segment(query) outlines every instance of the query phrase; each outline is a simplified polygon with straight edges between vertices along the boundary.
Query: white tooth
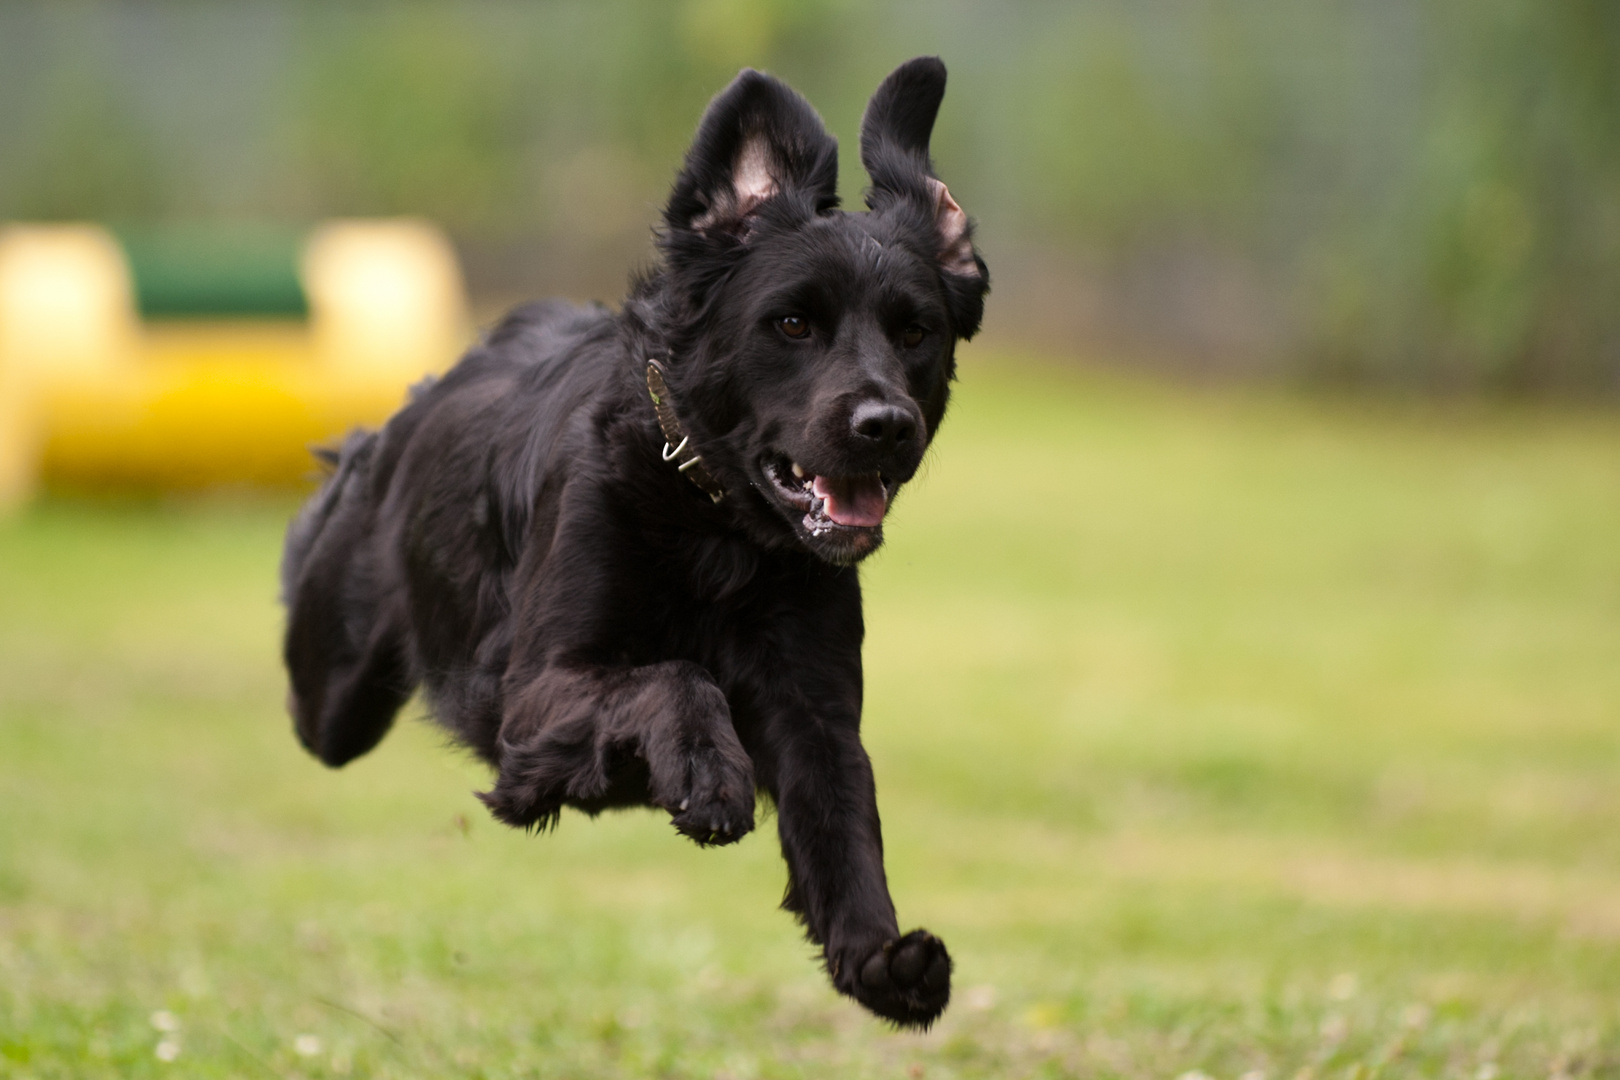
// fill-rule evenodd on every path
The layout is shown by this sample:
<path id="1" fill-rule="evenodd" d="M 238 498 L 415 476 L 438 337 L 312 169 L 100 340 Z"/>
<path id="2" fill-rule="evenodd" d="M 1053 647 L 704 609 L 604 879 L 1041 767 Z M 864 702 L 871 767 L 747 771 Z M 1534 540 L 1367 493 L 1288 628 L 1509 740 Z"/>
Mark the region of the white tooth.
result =
<path id="1" fill-rule="evenodd" d="M 793 474 L 796 478 L 803 479 L 806 475 L 805 471 L 797 462 L 793 462 L 791 467 Z"/>

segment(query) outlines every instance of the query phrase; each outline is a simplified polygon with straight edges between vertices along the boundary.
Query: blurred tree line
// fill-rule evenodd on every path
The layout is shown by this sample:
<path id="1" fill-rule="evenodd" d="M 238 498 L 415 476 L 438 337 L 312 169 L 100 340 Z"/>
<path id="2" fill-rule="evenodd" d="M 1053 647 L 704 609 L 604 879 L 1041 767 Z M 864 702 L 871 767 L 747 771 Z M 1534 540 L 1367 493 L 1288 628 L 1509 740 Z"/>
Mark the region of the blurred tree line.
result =
<path id="1" fill-rule="evenodd" d="M 625 262 L 648 258 L 647 230 L 705 101 L 744 63 L 776 71 L 808 95 L 844 140 L 844 197 L 855 205 L 863 182 L 853 141 L 865 98 L 892 64 L 923 51 L 943 55 L 953 78 L 934 144 L 941 171 L 980 226 L 996 286 L 988 329 L 1081 350 L 1101 345 L 1220 354 L 1236 369 L 1415 387 L 1620 391 L 1620 5 L 1610 0 L 1166 0 L 1162 3 L 795 0 L 488 0 L 324 4 L 261 0 L 206 4 L 150 1 L 0 4 L 0 219 L 98 218 L 133 223 L 210 220 L 303 222 L 334 214 L 422 213 L 447 224 L 466 254 L 476 290 L 499 299 L 535 288 L 616 295 Z"/>

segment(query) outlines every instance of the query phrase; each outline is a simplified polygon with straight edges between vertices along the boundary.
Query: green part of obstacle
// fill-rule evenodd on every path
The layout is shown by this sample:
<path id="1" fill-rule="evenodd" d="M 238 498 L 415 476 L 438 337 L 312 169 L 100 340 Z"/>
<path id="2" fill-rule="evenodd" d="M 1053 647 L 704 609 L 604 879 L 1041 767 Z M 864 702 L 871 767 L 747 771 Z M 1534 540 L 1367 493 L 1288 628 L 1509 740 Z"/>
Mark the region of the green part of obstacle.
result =
<path id="1" fill-rule="evenodd" d="M 308 304 L 298 273 L 304 231 L 272 226 L 222 225 L 119 229 L 117 234 L 130 264 L 138 310 L 144 318 L 307 317 Z"/>

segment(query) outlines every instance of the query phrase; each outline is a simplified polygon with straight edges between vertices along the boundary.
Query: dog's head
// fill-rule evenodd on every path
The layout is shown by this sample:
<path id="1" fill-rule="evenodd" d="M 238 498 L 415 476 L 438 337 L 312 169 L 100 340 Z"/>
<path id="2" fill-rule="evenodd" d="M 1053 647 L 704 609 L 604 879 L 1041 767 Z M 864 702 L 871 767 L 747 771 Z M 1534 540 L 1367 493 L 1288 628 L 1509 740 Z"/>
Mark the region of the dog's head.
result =
<path id="1" fill-rule="evenodd" d="M 865 214 L 838 210 L 836 143 L 805 99 L 769 75 L 747 69 L 710 103 L 666 209 L 661 242 L 666 261 L 663 324 L 677 409 L 749 530 L 765 543 L 798 543 L 831 563 L 852 563 L 879 547 L 883 519 L 898 489 L 915 474 L 946 410 L 956 339 L 970 337 L 979 327 L 989 275 L 972 245 L 970 221 L 932 170 L 928 142 L 945 86 L 945 67 L 936 58 L 918 58 L 893 71 L 870 101 L 861 127 L 861 159 L 872 181 Z"/>

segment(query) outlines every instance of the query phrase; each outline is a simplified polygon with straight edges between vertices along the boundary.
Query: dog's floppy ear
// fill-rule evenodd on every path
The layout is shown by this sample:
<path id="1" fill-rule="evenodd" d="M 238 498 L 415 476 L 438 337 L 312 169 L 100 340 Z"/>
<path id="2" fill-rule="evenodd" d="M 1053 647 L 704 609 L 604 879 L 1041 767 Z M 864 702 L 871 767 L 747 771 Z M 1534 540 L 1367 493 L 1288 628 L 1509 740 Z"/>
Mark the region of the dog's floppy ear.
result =
<path id="1" fill-rule="evenodd" d="M 701 122 L 664 214 L 670 230 L 746 237 L 750 220 L 764 203 L 779 196 L 792 196 L 812 215 L 836 208 L 837 145 L 812 107 L 793 90 L 769 75 L 747 68 L 711 102 Z"/>
<path id="2" fill-rule="evenodd" d="M 954 278 L 987 281 L 987 271 L 973 249 L 971 223 L 942 181 L 934 176 L 929 150 L 930 137 L 946 85 L 946 67 L 937 57 L 919 57 L 899 66 L 882 83 L 869 102 L 861 125 L 861 160 L 873 183 L 866 202 L 876 212 L 898 199 L 907 199 L 930 212 L 937 241 L 936 253 L 941 268 Z"/>

